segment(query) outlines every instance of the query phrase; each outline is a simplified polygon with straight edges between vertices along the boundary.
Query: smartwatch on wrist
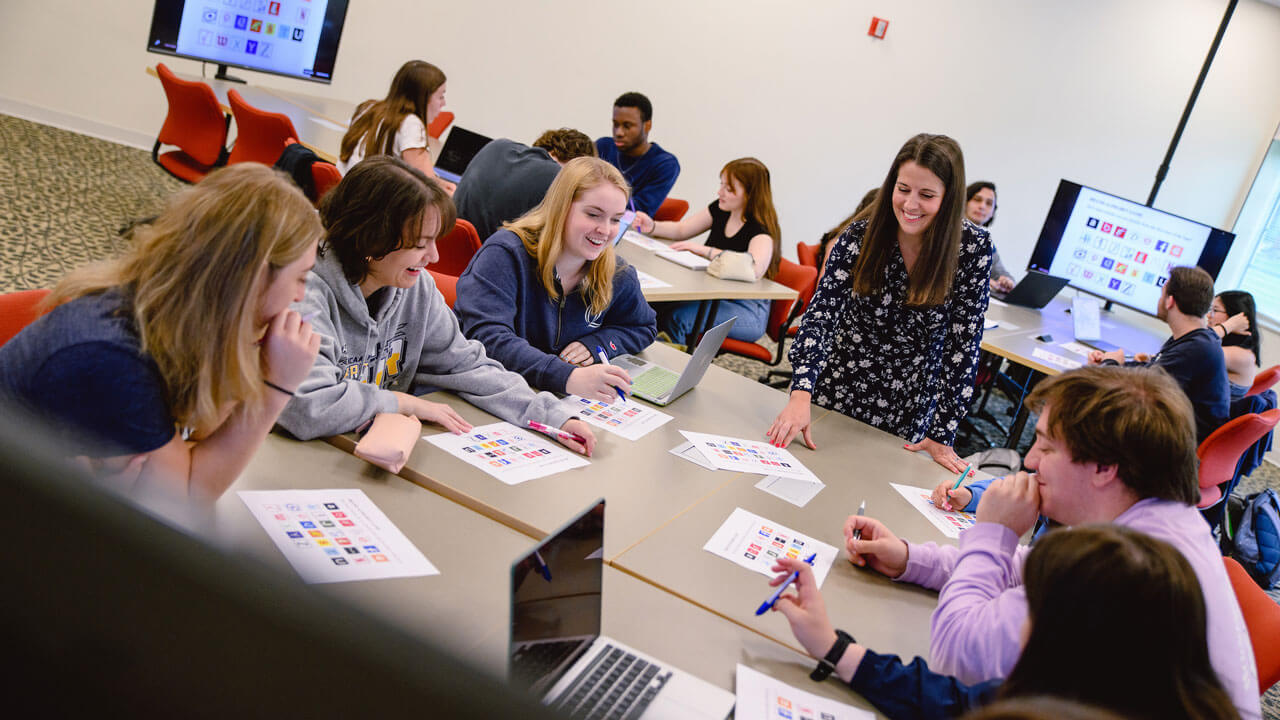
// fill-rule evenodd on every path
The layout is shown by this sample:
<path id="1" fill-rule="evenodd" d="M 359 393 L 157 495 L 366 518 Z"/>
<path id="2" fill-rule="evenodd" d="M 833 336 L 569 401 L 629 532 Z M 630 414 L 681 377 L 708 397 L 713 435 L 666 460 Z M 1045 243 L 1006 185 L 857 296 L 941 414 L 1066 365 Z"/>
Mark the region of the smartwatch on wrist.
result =
<path id="1" fill-rule="evenodd" d="M 835 671 L 837 665 L 850 643 L 856 642 L 854 638 L 844 631 L 836 629 L 837 639 L 829 651 L 819 662 L 817 666 L 810 674 L 810 679 L 819 682 L 823 681 Z"/>

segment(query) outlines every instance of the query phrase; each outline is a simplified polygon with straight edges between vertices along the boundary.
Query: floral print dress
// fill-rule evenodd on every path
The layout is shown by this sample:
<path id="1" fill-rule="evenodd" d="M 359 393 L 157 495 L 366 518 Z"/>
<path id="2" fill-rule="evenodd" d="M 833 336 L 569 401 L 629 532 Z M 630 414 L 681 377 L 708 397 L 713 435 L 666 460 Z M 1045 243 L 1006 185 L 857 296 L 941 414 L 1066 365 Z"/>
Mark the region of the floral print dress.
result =
<path id="1" fill-rule="evenodd" d="M 992 247 L 988 231 L 964 220 L 956 273 L 949 298 L 942 304 L 931 307 L 907 307 L 905 303 L 908 274 L 901 254 L 896 247 L 886 269 L 882 293 L 856 297 L 852 291 L 852 277 L 866 228 L 866 221 L 855 222 L 838 240 L 788 356 L 794 371 L 792 390 L 809 391 L 816 405 L 840 412 L 913 442 L 925 437 L 952 446 L 957 427 L 969 410 L 988 296 Z"/>

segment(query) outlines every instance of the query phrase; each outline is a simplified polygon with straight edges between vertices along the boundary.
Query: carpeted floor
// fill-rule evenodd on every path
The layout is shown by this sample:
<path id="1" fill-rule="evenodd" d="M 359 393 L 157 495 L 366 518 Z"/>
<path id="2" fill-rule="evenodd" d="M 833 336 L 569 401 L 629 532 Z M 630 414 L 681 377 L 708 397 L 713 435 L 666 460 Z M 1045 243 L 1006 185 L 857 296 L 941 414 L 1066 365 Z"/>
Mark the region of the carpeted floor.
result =
<path id="1" fill-rule="evenodd" d="M 52 286 L 67 271 L 87 262 L 114 257 L 125 245 L 117 231 L 132 221 L 158 212 L 169 195 L 184 185 L 153 164 L 147 152 L 0 114 L 0 292 Z M 1004 433 L 994 425 L 979 420 L 976 433 L 957 439 L 957 449 L 962 455 L 1004 443 Z M 1245 493 L 1268 487 L 1280 489 L 1280 469 L 1267 462 L 1239 485 Z M 716 364 L 756 380 L 769 369 L 761 363 L 725 354 L 715 360 Z M 987 407 L 991 415 L 1007 424 L 1010 402 L 999 393 L 993 393 Z M 1265 717 L 1280 720 L 1280 684 L 1263 697 Z M 1024 434 L 1019 448 L 1030 447 L 1033 421 Z M 779 410 L 786 399 L 781 390 L 778 396 Z M 789 370 L 785 359 L 778 369 Z M 1280 600 L 1280 591 L 1272 594 Z"/>

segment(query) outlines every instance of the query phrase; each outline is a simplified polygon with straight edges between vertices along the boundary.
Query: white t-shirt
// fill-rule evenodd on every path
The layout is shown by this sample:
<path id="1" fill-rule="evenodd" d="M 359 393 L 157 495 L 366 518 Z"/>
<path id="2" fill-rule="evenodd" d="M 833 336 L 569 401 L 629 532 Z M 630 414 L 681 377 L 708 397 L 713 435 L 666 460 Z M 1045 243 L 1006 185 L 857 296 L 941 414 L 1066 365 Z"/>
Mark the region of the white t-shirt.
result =
<path id="1" fill-rule="evenodd" d="M 426 128 L 423 122 L 417 115 L 410 113 L 405 116 L 394 138 L 392 153 L 395 157 L 400 158 L 406 149 L 428 148 L 427 133 Z M 364 148 L 365 138 L 362 138 L 353 150 L 349 159 L 345 162 L 339 161 L 337 167 L 344 176 L 351 167 L 364 158 Z"/>

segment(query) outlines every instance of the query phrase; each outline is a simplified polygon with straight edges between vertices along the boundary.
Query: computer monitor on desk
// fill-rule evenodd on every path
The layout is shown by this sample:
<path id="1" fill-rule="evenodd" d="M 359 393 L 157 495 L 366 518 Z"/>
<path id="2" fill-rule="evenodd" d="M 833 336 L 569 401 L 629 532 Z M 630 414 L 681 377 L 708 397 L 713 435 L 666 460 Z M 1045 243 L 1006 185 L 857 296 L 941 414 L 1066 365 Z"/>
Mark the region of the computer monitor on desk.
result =
<path id="1" fill-rule="evenodd" d="M 1155 315 L 1161 290 L 1173 266 L 1197 265 L 1216 277 L 1233 240 L 1234 234 L 1062 179 L 1052 203 L 1027 269 L 1067 278 L 1072 287 L 1150 315 Z"/>

